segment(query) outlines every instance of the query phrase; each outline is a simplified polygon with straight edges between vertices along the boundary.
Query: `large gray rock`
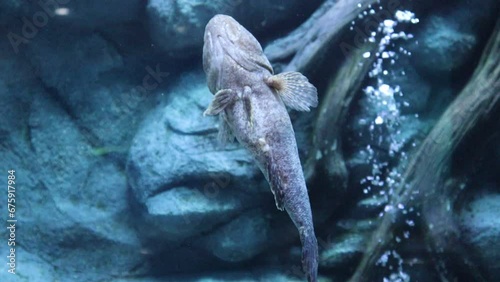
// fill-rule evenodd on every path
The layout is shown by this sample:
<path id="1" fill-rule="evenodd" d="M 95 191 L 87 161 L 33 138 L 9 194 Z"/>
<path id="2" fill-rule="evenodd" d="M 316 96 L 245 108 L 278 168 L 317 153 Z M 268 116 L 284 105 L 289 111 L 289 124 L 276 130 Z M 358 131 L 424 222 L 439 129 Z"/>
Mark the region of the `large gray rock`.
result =
<path id="1" fill-rule="evenodd" d="M 461 0 L 457 0 L 453 5 L 449 5 L 442 9 L 437 11 L 433 11 L 429 17 L 422 19 L 421 25 L 415 34 L 415 43 L 411 45 L 409 49 L 412 53 L 412 62 L 417 68 L 422 75 L 431 76 L 443 83 L 446 73 L 452 72 L 462 67 L 472 59 L 485 36 L 488 36 L 488 30 L 493 28 L 498 14 L 499 2 L 495 0 L 489 0 L 481 1 L 480 5 L 473 1 Z"/>
<path id="2" fill-rule="evenodd" d="M 0 281 L 19 282 L 42 281 L 54 281 L 58 280 L 58 276 L 55 268 L 49 262 L 44 260 L 35 254 L 31 253 L 27 251 L 21 247 L 17 247 L 15 252 L 17 257 L 16 273 L 15 275 L 10 273 L 5 270 L 0 272 Z M 7 249 L 2 247 L 1 249 L 3 254 L 8 254 Z"/>
<path id="3" fill-rule="evenodd" d="M 116 164 L 94 154 L 93 147 L 57 98 L 50 94 L 24 56 L 5 56 L 0 58 L 0 68 L 2 75 L 0 79 L 0 97 L 4 103 L 3 118 L 0 122 L 0 156 L 3 161 L 0 166 L 3 171 L 14 168 L 18 185 L 16 206 L 18 219 L 22 220 L 17 231 L 17 240 L 22 243 L 16 250 L 19 254 L 18 263 L 19 281 L 41 281 L 69 277 L 81 281 L 93 281 L 130 272 L 144 260 L 140 253 L 141 246 L 138 239 L 128 220 L 128 210 L 127 187 L 125 175 Z M 2 41 L 0 45 L 2 52 L 11 46 Z M 1 281 L 12 281 L 8 278 Z M 96 265 L 96 261 L 104 262 Z"/>
<path id="4" fill-rule="evenodd" d="M 127 166 L 127 173 L 134 197 L 138 204 L 141 218 L 140 230 L 146 230 L 142 236 L 148 243 L 175 249 L 172 245 L 179 244 L 174 242 L 196 242 L 196 246 L 224 261 L 239 262 L 248 260 L 275 247 L 283 246 L 297 240 L 298 233 L 286 213 L 276 210 L 274 201 L 268 185 L 250 155 L 237 143 L 228 144 L 223 149 L 216 139 L 218 122 L 215 118 L 203 117 L 203 112 L 212 98 L 201 75 L 186 75 L 172 91 L 171 98 L 166 105 L 160 105 L 143 122 L 133 142 L 129 155 Z M 188 250 L 175 250 L 178 254 Z"/>
<path id="5" fill-rule="evenodd" d="M 40 31 L 27 47 L 26 54 L 44 84 L 48 87 L 54 88 L 58 91 L 62 92 L 63 96 L 68 92 L 81 88 L 93 86 L 99 83 L 100 77 L 104 76 L 112 70 L 117 70 L 123 66 L 123 62 L 121 57 L 112 45 L 99 35 L 91 32 L 78 34 L 75 34 L 61 28 L 52 28 L 52 29 Z"/>
<path id="6" fill-rule="evenodd" d="M 10 52 L 10 46 L 7 41 L 0 40 L 0 52 L 5 55 L 0 57 L 0 98 L 3 106 L 1 110 L 0 129 L 0 144 L 4 145 L 6 150 L 10 146 L 7 146 L 8 141 L 13 142 L 9 145 L 17 144 L 19 146 L 13 146 L 9 148 L 15 150 L 19 149 L 21 145 L 28 143 L 24 142 L 19 142 L 19 140 L 26 141 L 26 137 L 28 130 L 29 109 L 33 94 L 42 92 L 43 88 L 38 81 L 29 64 L 24 60 L 22 56 L 13 56 Z"/>
<path id="7" fill-rule="evenodd" d="M 135 83 L 123 69 L 124 65 L 122 57 L 112 44 L 96 33 L 86 33 L 75 35 L 59 29 L 53 29 L 41 32 L 25 49 L 30 61 L 42 81 L 44 86 L 63 102 L 61 105 L 74 120 L 75 124 L 85 134 L 93 148 L 91 153 L 98 155 L 117 153 L 125 158 L 129 146 L 138 125 L 155 100 L 155 96 L 148 92 L 139 82 Z M 166 74 L 159 68 L 162 73 L 161 82 L 166 84 Z M 151 79 L 151 83 L 160 86 L 160 84 Z M 154 71 L 155 67 L 149 68 Z"/>
<path id="8" fill-rule="evenodd" d="M 58 269 L 58 275 L 69 275 L 81 281 L 88 281 L 128 273 L 142 262 L 140 243 L 128 220 L 129 209 L 125 176 L 115 164 L 92 154 L 92 148 L 68 115 L 57 102 L 44 93 L 38 93 L 34 98 L 29 121 L 31 142 L 35 159 L 39 166 L 36 174 L 39 178 L 32 184 L 34 193 L 26 193 L 22 198 L 26 206 L 22 211 L 28 213 L 24 218 L 23 227 L 32 231 L 20 233 L 23 245 L 38 254 Z M 96 261 L 104 262 L 96 265 Z M 91 272 L 88 265 L 92 265 Z"/>
<path id="9" fill-rule="evenodd" d="M 55 279 L 53 266 L 46 262 L 23 244 L 25 238 L 36 236 L 30 228 L 35 216 L 33 206 L 37 204 L 42 192 L 37 189 L 39 165 L 31 150 L 29 121 L 31 100 L 33 96 L 43 93 L 43 89 L 26 61 L 20 56 L 0 56 L 0 99 L 2 103 L 0 126 L 0 170 L 6 173 L 10 170 L 15 170 L 16 203 L 16 219 L 20 220 L 16 224 L 16 246 L 8 246 L 7 242 L 0 245 L 0 252 L 8 256 L 10 247 L 15 247 L 16 263 L 16 276 L 7 272 L 8 265 L 4 263 L 5 268 L 0 274 L 0 281 L 42 281 Z M 7 41 L 0 40 L 0 53 L 9 54 L 10 47 Z M 8 230 L 3 227 L 0 233 L 1 238 L 9 238 Z M 0 209 L 7 211 L 7 200 L 0 202 Z M 39 212 L 49 218 L 48 209 Z"/>
<path id="10" fill-rule="evenodd" d="M 244 214 L 232 221 L 228 224 L 220 228 L 202 240 L 205 248 L 210 251 L 217 257 L 225 261 L 234 262 L 245 261 L 263 252 L 267 248 L 272 237 L 270 226 L 270 217 L 265 214 L 262 210 L 257 209 Z"/>
<path id="11" fill-rule="evenodd" d="M 236 18 L 241 24 L 257 34 L 282 29 L 284 20 L 297 19 L 297 11 L 301 11 L 301 15 L 310 12 L 320 1 L 311 1 L 314 3 L 308 3 L 296 0 L 287 1 L 286 4 L 262 0 L 254 1 L 243 1 L 221 0 L 209 1 L 187 0 L 174 0 L 170 1 L 156 0 L 150 0 L 146 8 L 151 36 L 158 46 L 172 55 L 179 56 L 189 56 L 196 52 L 200 56 L 203 39 L 204 27 L 211 17 L 217 14 L 227 14 Z"/>
<path id="12" fill-rule="evenodd" d="M 133 141 L 129 154 L 127 169 L 128 178 L 135 196 L 140 204 L 145 204 L 148 199 L 171 188 L 179 186 L 195 186 L 200 189 L 206 189 L 214 193 L 218 190 L 242 189 L 247 193 L 259 192 L 259 188 L 261 181 L 257 181 L 253 178 L 260 172 L 250 156 L 245 150 L 235 143 L 226 145 L 225 149 L 221 147 L 217 139 L 217 132 L 218 120 L 214 118 L 204 117 L 203 112 L 212 98 L 201 76 L 190 76 L 182 79 L 178 87 L 172 90 L 172 98 L 166 106 L 160 106 L 155 110 L 144 120 Z"/>
<path id="13" fill-rule="evenodd" d="M 244 194 L 236 195 L 227 190 L 222 193 L 212 194 L 202 189 L 183 187 L 176 187 L 149 198 L 145 203 L 146 207 L 144 217 L 149 226 L 149 230 L 156 226 L 161 238 L 171 240 L 181 240 L 210 230 L 217 224 L 228 221 L 237 214 L 241 212 L 244 207 L 248 206 L 244 200 L 249 200 Z"/>
<path id="14" fill-rule="evenodd" d="M 144 120 L 133 141 L 129 154 L 127 166 L 127 175 L 134 196 L 140 207 L 140 212 L 149 231 L 143 236 L 159 242 L 183 240 L 211 230 L 216 226 L 226 222 L 238 215 L 246 208 L 260 204 L 262 198 L 272 201 L 272 195 L 260 176 L 260 172 L 247 152 L 236 143 L 228 144 L 223 149 L 216 139 L 218 120 L 214 118 L 204 117 L 202 113 L 212 98 L 201 75 L 186 75 L 172 91 L 172 97 L 166 105 L 160 105 Z"/>
<path id="15" fill-rule="evenodd" d="M 470 59 L 472 52 L 478 43 L 478 39 L 475 34 L 467 30 L 460 29 L 460 26 L 453 22 L 455 20 L 439 16 L 433 16 L 426 20 L 423 27 L 416 35 L 417 41 L 410 49 L 412 52 L 414 65 L 424 73 L 446 73 L 457 69 Z"/>
<path id="16" fill-rule="evenodd" d="M 478 262 L 481 269 L 485 271 L 487 276 L 493 281 L 500 276 L 500 251 L 500 242 L 498 238 L 500 238 L 500 194 L 486 194 L 477 198 L 470 203 L 467 208 L 463 209 L 460 214 L 461 229 L 463 229 L 462 238 L 465 242 L 473 251 L 472 256 L 478 259 L 473 261 Z"/>

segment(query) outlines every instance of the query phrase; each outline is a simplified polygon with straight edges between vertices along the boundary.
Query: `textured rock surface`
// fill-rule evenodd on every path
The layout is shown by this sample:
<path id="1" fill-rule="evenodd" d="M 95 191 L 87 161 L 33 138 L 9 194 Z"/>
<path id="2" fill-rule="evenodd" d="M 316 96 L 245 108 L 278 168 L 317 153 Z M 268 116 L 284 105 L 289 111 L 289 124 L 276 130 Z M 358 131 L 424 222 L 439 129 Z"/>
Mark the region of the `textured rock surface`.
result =
<path id="1" fill-rule="evenodd" d="M 26 49 L 31 64 L 36 70 L 44 87 L 53 95 L 62 101 L 62 105 L 88 140 L 93 147 L 92 152 L 97 155 L 112 153 L 118 153 L 125 156 L 136 129 L 146 112 L 151 106 L 155 96 L 140 91 L 141 84 L 135 84 L 128 73 L 123 71 L 124 64 L 121 56 L 111 43 L 96 33 L 84 33 L 77 36 L 60 29 L 43 30 Z M 165 81 L 167 75 L 162 73 L 161 82 Z"/>
<path id="2" fill-rule="evenodd" d="M 224 150 L 216 140 L 218 119 L 203 117 L 202 113 L 212 97 L 200 75 L 188 75 L 182 79 L 173 90 L 172 99 L 165 105 L 161 105 L 145 119 L 133 142 L 130 152 L 127 167 L 127 175 L 135 198 L 142 208 L 141 215 L 145 220 L 149 232 L 143 236 L 150 237 L 157 242 L 181 241 L 204 234 L 210 234 L 202 239 L 197 239 L 197 245 L 222 260 L 236 262 L 248 260 L 276 243 L 268 239 L 269 233 L 281 231 L 272 229 L 286 229 L 293 226 L 288 218 L 281 215 L 283 223 L 271 227 L 267 212 L 252 209 L 259 206 L 277 213 L 271 193 L 260 172 L 247 152 L 236 143 L 228 144 Z M 294 239 L 296 234 L 292 232 L 292 236 L 284 236 L 281 242 L 289 242 Z"/>
<path id="3" fill-rule="evenodd" d="M 277 211 L 268 185 L 249 154 L 237 143 L 226 144 L 226 149 L 222 148 L 216 138 L 218 122 L 215 118 L 203 117 L 203 112 L 212 97 L 200 75 L 186 75 L 172 90 L 171 99 L 165 104 L 159 105 L 143 122 L 132 144 L 127 165 L 127 173 L 134 197 L 140 206 L 139 211 L 144 221 L 139 228 L 148 230 L 142 235 L 162 245 L 177 241 L 195 240 L 197 246 L 223 261 L 236 262 L 246 261 L 276 246 L 281 246 L 296 240 L 298 235 L 286 213 Z"/>
<path id="4" fill-rule="evenodd" d="M 93 148 L 74 120 L 57 98 L 49 92 L 24 56 L 8 56 L 0 58 L 0 68 L 2 72 L 0 96 L 4 104 L 3 117 L 0 123 L 0 155 L 3 161 L 1 167 L 3 171 L 13 168 L 16 172 L 17 191 L 16 212 L 19 222 L 17 240 L 21 244 L 17 246 L 19 281 L 40 281 L 51 280 L 71 275 L 74 279 L 85 281 L 100 279 L 129 272 L 141 261 L 139 240 L 128 221 L 129 207 L 127 197 L 127 185 L 125 175 L 118 164 L 93 154 Z M 1 43 L 0 48 L 9 54 L 8 45 Z M 118 268 L 110 269 L 111 264 Z M 6 249 L 2 245 L 2 254 Z"/>
<path id="5" fill-rule="evenodd" d="M 113 47 L 100 36 L 94 33 L 72 34 L 61 28 L 41 30 L 33 40 L 33 44 L 27 45 L 27 55 L 30 61 L 37 71 L 40 78 L 46 85 L 64 93 L 74 91 L 79 88 L 92 86 L 99 82 L 99 78 L 105 75 L 105 73 L 123 66 L 122 58 Z"/>
<path id="6" fill-rule="evenodd" d="M 296 11 L 300 10 L 303 13 L 312 12 L 311 6 L 317 5 L 320 1 L 313 1 L 307 5 L 300 1 L 294 0 L 285 3 L 271 2 L 263 0 L 253 1 L 243 1 L 221 0 L 212 1 L 180 0 L 165 1 L 159 0 L 153 0 L 148 3 L 147 10 L 148 20 L 152 37 L 156 43 L 164 50 L 178 56 L 188 56 L 195 52 L 200 55 L 203 36 L 204 28 L 209 19 L 216 14 L 226 14 L 234 16 L 239 22 L 251 30 L 260 33 L 270 33 L 270 31 L 284 29 L 283 22 L 295 22 L 294 17 L 300 20 L 303 14 L 297 15 Z"/>
<path id="7" fill-rule="evenodd" d="M 39 256 L 32 253 L 28 252 L 22 247 L 16 247 L 16 254 L 18 262 L 15 275 L 9 273 L 5 270 L 0 272 L 0 277 L 1 281 L 18 282 L 41 281 L 54 281 L 58 279 L 59 275 L 53 265 L 48 262 L 43 260 Z M 2 248 L 2 253 L 6 253 L 7 250 Z M 18 263 L 21 259 L 22 263 Z"/>
<path id="8" fill-rule="evenodd" d="M 419 39 L 413 44 L 409 48 L 413 55 L 412 62 L 419 70 L 422 75 L 433 77 L 441 82 L 449 77 L 443 77 L 443 73 L 448 73 L 456 71 L 466 63 L 468 63 L 479 45 L 481 38 L 484 34 L 482 28 L 489 25 L 493 26 L 495 19 L 498 17 L 499 1 L 491 0 L 482 1 L 480 5 L 472 1 L 460 0 L 451 5 L 446 7 L 432 14 L 422 22 L 422 26 L 414 37 Z"/>
<path id="9" fill-rule="evenodd" d="M 199 190 L 195 188 L 181 187 L 175 187 L 152 197 L 145 202 L 146 208 L 144 216 L 147 222 L 151 224 L 150 228 L 156 227 L 162 238 L 173 240 L 182 240 L 209 230 L 213 228 L 216 224 L 230 220 L 234 215 L 240 213 L 245 206 L 243 195 L 239 197 L 228 191 L 223 191 L 220 193 L 213 194 L 208 191 Z"/>
<path id="10" fill-rule="evenodd" d="M 468 207 L 462 210 L 460 217 L 463 234 L 463 238 L 468 246 L 473 250 L 473 257 L 477 258 L 479 263 L 490 279 L 495 280 L 500 274 L 500 265 L 494 262 L 500 261 L 500 254 L 498 251 L 500 248 L 500 241 L 497 239 L 500 238 L 500 219 L 498 215 L 500 214 L 500 194 L 487 194 L 479 197 L 471 202 Z"/>
<path id="11" fill-rule="evenodd" d="M 234 144 L 228 144 L 225 151 L 217 141 L 217 125 L 218 121 L 214 118 L 203 117 L 203 112 L 212 98 L 201 77 L 187 76 L 174 91 L 172 100 L 165 106 L 161 106 L 154 110 L 144 121 L 133 141 L 129 156 L 127 167 L 128 178 L 135 196 L 139 202 L 144 204 L 148 198 L 160 193 L 170 188 L 195 183 L 202 189 L 212 189 L 212 182 L 224 189 L 229 186 L 241 189 L 248 193 L 257 192 L 258 182 L 253 179 L 259 172 L 248 153 L 242 148 Z M 233 181 L 238 178 L 238 182 Z"/>
<path id="12" fill-rule="evenodd" d="M 80 279 L 88 279 L 89 275 L 96 277 L 105 277 L 133 269 L 141 259 L 139 254 L 140 246 L 135 232 L 127 221 L 129 210 L 127 201 L 126 182 L 125 176 L 117 166 L 91 154 L 91 147 L 68 116 L 57 103 L 46 95 L 39 95 L 34 98 L 29 124 L 31 128 L 31 141 L 36 159 L 40 166 L 39 176 L 41 181 L 35 185 L 38 194 L 30 195 L 31 219 L 24 226 L 38 232 L 26 233 L 22 243 L 32 251 L 36 251 L 64 273 L 79 273 Z M 94 266 L 91 274 L 86 273 L 89 264 Z M 113 258 L 108 260 L 109 254 L 113 254 Z M 108 268 L 113 264 L 113 272 Z M 95 265 L 94 261 L 103 261 Z M 103 252 L 95 252 L 96 248 Z"/>
<path id="13" fill-rule="evenodd" d="M 255 210 L 244 214 L 222 227 L 206 238 L 202 239 L 206 248 L 219 258 L 226 261 L 235 262 L 247 260 L 264 251 L 269 244 L 271 237 L 271 232 L 274 232 L 270 227 L 269 217 L 260 210 Z"/>
<path id="14" fill-rule="evenodd" d="M 413 55 L 413 60 L 416 66 L 420 69 L 422 73 L 429 73 L 453 71 L 464 64 L 470 57 L 472 51 L 477 44 L 477 38 L 473 33 L 462 29 L 451 19 L 438 16 L 434 16 L 427 20 L 423 29 L 416 36 L 421 39 L 411 48 Z"/>

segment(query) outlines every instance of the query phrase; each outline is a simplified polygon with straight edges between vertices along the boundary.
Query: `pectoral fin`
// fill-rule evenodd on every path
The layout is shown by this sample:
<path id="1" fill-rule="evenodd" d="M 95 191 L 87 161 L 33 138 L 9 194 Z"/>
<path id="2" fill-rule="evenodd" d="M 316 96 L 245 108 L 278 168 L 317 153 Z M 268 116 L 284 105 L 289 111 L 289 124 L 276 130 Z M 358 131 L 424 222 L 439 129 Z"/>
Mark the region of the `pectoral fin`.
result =
<path id="1" fill-rule="evenodd" d="M 222 89 L 217 92 L 214 96 L 214 98 L 204 113 L 204 115 L 216 115 L 223 111 L 224 109 L 234 101 L 236 97 L 236 93 L 234 92 L 230 89 Z"/>
<path id="2" fill-rule="evenodd" d="M 269 77 L 266 82 L 269 86 L 275 89 L 286 106 L 292 109 L 300 111 L 309 111 L 311 107 L 316 107 L 318 104 L 317 90 L 308 80 L 305 76 L 298 72 L 287 72 Z"/>
<path id="3" fill-rule="evenodd" d="M 272 152 L 269 152 L 267 163 L 267 167 L 268 179 L 270 186 L 272 192 L 274 196 L 277 209 L 283 211 L 284 209 L 284 187 L 280 173 L 279 169 L 272 157 Z"/>

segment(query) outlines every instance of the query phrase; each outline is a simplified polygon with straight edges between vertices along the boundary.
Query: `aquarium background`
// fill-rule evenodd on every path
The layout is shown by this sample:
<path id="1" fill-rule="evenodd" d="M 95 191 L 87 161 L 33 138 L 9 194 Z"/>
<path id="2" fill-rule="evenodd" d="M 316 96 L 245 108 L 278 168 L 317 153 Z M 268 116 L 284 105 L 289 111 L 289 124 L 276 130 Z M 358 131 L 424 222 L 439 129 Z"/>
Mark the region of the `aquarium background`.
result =
<path id="1" fill-rule="evenodd" d="M 248 153 L 236 142 L 221 146 L 217 140 L 217 118 L 202 116 L 212 97 L 207 87 L 201 61 L 204 26 L 214 14 L 230 14 L 259 40 L 276 72 L 302 71 L 318 89 L 319 107 L 307 113 L 290 111 L 311 201 L 320 254 L 319 281 L 498 281 L 500 274 L 500 59 L 499 1 L 491 0 L 404 1 L 400 0 L 229 1 L 175 0 L 4 0 L 0 2 L 0 178 L 0 212 L 4 227 L 0 228 L 0 281 L 306 281 L 301 268 L 300 241 L 296 230 L 286 213 L 277 210 L 268 184 Z"/>

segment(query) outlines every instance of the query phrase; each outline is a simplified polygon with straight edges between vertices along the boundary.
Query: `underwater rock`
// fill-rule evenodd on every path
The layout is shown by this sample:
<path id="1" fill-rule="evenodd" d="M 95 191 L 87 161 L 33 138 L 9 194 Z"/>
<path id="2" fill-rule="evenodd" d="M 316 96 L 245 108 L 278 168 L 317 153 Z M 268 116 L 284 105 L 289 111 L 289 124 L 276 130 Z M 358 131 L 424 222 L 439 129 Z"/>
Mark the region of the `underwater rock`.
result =
<path id="1" fill-rule="evenodd" d="M 17 186 L 16 201 L 16 214 L 21 223 L 16 238 L 22 245 L 17 245 L 16 252 L 19 256 L 17 267 L 19 276 L 34 281 L 44 281 L 71 274 L 78 280 L 95 280 L 126 272 L 142 259 L 135 253 L 139 245 L 134 233 L 122 217 L 118 219 L 117 214 L 126 215 L 126 181 L 122 172 L 113 164 L 95 160 L 89 152 L 90 147 L 62 106 L 48 93 L 23 56 L 5 56 L 0 59 L 0 70 L 2 74 L 0 96 L 4 106 L 0 123 L 0 157 L 3 161 L 2 169 L 15 169 Z M 113 260 L 118 268 L 111 270 L 107 262 L 110 253 L 117 254 L 117 258 Z M 11 47 L 5 45 L 0 45 L 3 54 L 10 54 L 5 49 Z M 95 266 L 93 271 L 88 273 L 89 265 Z M 10 277 L 1 281 L 11 281 Z"/>
<path id="2" fill-rule="evenodd" d="M 160 105 L 145 119 L 135 137 L 128 157 L 127 174 L 134 198 L 140 206 L 139 212 L 149 234 L 143 234 L 146 241 L 169 245 L 171 241 L 197 240 L 197 246 L 206 250 L 223 260 L 236 262 L 247 260 L 273 247 L 289 244 L 298 239 L 296 232 L 291 232 L 294 227 L 286 214 L 277 210 L 269 187 L 250 155 L 237 143 L 229 143 L 223 148 L 217 139 L 217 129 L 218 119 L 203 117 L 203 113 L 212 97 L 203 80 L 203 76 L 190 74 L 184 76 L 172 92 L 166 105 Z M 267 229 L 273 239 L 267 240 L 261 238 L 265 233 L 254 234 L 249 228 L 259 227 L 261 231 Z M 229 246 L 227 235 L 236 240 Z M 258 206 L 263 210 L 249 212 Z M 247 232 L 250 237 L 245 237 L 239 232 Z M 211 239 L 196 238 L 201 235 Z"/>
<path id="3" fill-rule="evenodd" d="M 22 225 L 17 224 L 15 253 L 16 257 L 16 276 L 8 272 L 9 266 L 5 264 L 5 271 L 0 272 L 0 281 L 19 281 L 12 278 L 21 276 L 30 281 L 50 281 L 55 279 L 54 267 L 47 262 L 33 249 L 24 244 L 27 239 L 31 240 L 39 235 L 32 233 L 38 215 L 47 218 L 57 216 L 48 213 L 49 209 L 46 205 L 50 205 L 50 201 L 40 195 L 44 193 L 38 189 L 39 178 L 44 175 L 37 174 L 40 168 L 33 153 L 30 137 L 29 118 L 31 101 L 34 95 L 43 95 L 44 91 L 29 65 L 22 56 L 11 56 L 9 52 L 10 47 L 6 41 L 0 40 L 0 80 L 0 99 L 2 103 L 2 117 L 0 121 L 0 156 L 1 162 L 0 167 L 2 171 L 15 170 L 16 194 L 16 217 Z M 11 247 L 5 243 L 0 247 L 0 251 L 7 256 Z M 8 230 L 4 229 L 0 232 L 3 237 L 8 238 Z M 3 209 L 7 210 L 7 199 L 4 203 L 0 204 Z M 43 210 L 38 210 L 39 206 Z"/>
<path id="4" fill-rule="evenodd" d="M 453 71 L 462 66 L 470 57 L 474 48 L 477 44 L 477 38 L 474 34 L 462 29 L 450 19 L 438 16 L 433 16 L 425 21 L 424 26 L 415 36 L 418 40 L 410 48 L 412 55 L 412 61 L 417 68 L 424 74 L 428 74 L 443 73 Z"/>
<path id="5" fill-rule="evenodd" d="M 360 256 L 363 252 L 366 241 L 369 233 L 361 234 L 353 232 L 353 233 L 345 235 L 335 240 L 323 250 L 320 254 L 320 266 L 330 268 L 334 267 L 338 267 L 345 264 L 350 261 L 352 263 L 354 259 Z"/>
<path id="6" fill-rule="evenodd" d="M 66 95 L 66 93 L 85 86 L 85 88 L 98 84 L 100 77 L 114 69 L 123 68 L 123 62 L 121 57 L 109 42 L 96 33 L 73 34 L 61 28 L 54 28 L 49 30 L 41 30 L 31 42 L 32 43 L 26 45 L 27 52 L 27 56 L 43 82 L 48 88 L 54 88 L 62 94 Z"/>
<path id="7" fill-rule="evenodd" d="M 98 0 L 77 1 L 61 0 L 57 1 L 61 3 L 60 8 L 64 8 L 68 9 L 66 15 L 64 10 L 59 10 L 60 17 L 59 17 L 62 24 L 69 24 L 86 28 L 93 28 L 102 27 L 107 25 L 120 24 L 132 21 L 138 20 L 144 8 L 144 1 L 138 0 L 108 0 L 104 1 Z M 61 4 L 65 2 L 68 4 Z"/>
<path id="8" fill-rule="evenodd" d="M 186 57 L 201 54 L 201 47 L 203 43 L 203 37 L 204 27 L 215 14 L 225 14 L 233 16 L 244 26 L 248 27 L 257 34 L 268 33 L 285 28 L 282 22 L 300 20 L 304 14 L 312 10 L 319 1 L 315 0 L 308 4 L 298 0 L 289 0 L 286 4 L 262 0 L 254 1 L 244 1 L 222 0 L 211 1 L 177 0 L 168 1 L 158 0 L 150 0 L 146 8 L 151 36 L 158 46 L 171 55 Z M 296 11 L 302 11 L 299 16 Z"/>
<path id="9" fill-rule="evenodd" d="M 11 17 L 15 17 L 19 19 L 19 31 L 24 22 L 29 22 L 37 28 L 44 28 L 49 25 L 56 24 L 80 28 L 91 29 L 138 20 L 144 8 L 144 3 L 140 0 L 108 0 L 104 2 L 99 0 L 78 1 L 64 0 L 50 0 L 30 1 L 26 4 L 25 1 L 8 0 L 4 1 L 0 4 L 0 15 L 6 14 Z M 22 16 L 26 19 L 21 21 Z M 0 21 L 4 21 L 3 16 Z"/>
<path id="10" fill-rule="evenodd" d="M 335 226 L 330 226 L 326 228 L 326 234 L 332 234 L 319 240 L 321 248 L 320 259 L 320 265 L 326 268 L 335 268 L 340 269 L 347 265 L 354 263 L 362 254 L 372 231 L 377 227 L 377 218 L 382 211 L 386 203 L 386 199 L 382 196 L 367 195 L 350 208 L 342 218 L 338 220 Z"/>
<path id="11" fill-rule="evenodd" d="M 202 239 L 204 247 L 211 252 L 217 257 L 225 261 L 236 262 L 247 260 L 262 252 L 268 247 L 271 233 L 270 224 L 268 217 L 262 210 L 258 209 L 246 213 L 220 228 L 205 238 Z"/>
<path id="12" fill-rule="evenodd" d="M 0 125 L 0 148 L 6 148 L 5 152 L 10 154 L 14 151 L 22 152 L 26 154 L 23 158 L 30 155 L 29 149 L 21 145 L 29 145 L 27 136 L 29 132 L 28 129 L 29 109 L 33 95 L 44 91 L 43 85 L 41 85 L 28 62 L 26 62 L 22 56 L 15 56 L 11 55 L 9 44 L 5 41 L 0 40 L 0 73 L 2 74 L 0 80 L 0 99 L 3 105 L 1 114 Z"/>
<path id="13" fill-rule="evenodd" d="M 485 271 L 488 277 L 493 281 L 500 276 L 500 251 L 500 241 L 497 239 L 500 238 L 500 219 L 498 215 L 500 214 L 500 194 L 487 194 L 480 196 L 475 199 L 465 208 L 461 212 L 459 217 L 462 231 L 462 238 L 466 244 L 473 250 L 472 258 L 477 258 L 478 265 L 481 270 Z"/>
<path id="14" fill-rule="evenodd" d="M 499 1 L 493 0 L 489 0 L 481 1 L 480 5 L 473 1 L 461 0 L 455 3 L 433 13 L 428 18 L 422 19 L 422 26 L 415 34 L 416 41 L 408 47 L 412 54 L 412 62 L 417 68 L 422 75 L 432 76 L 441 81 L 445 74 L 449 77 L 449 73 L 457 70 L 470 60 L 476 51 L 487 32 L 488 29 L 493 27 L 495 20 L 498 16 Z"/>
<path id="15" fill-rule="evenodd" d="M 56 269 L 48 262 L 36 255 L 27 251 L 22 247 L 16 247 L 15 253 L 18 260 L 17 261 L 15 275 L 10 273 L 5 270 L 0 272 L 0 281 L 11 281 L 13 282 L 18 281 L 57 281 L 57 277 L 59 277 L 56 272 Z M 16 279 L 12 277 L 22 277 L 22 279 Z"/>
<path id="16" fill-rule="evenodd" d="M 20 233 L 23 246 L 34 251 L 57 268 L 59 275 L 69 274 L 77 280 L 95 280 L 126 273 L 142 262 L 143 258 L 139 255 L 140 245 L 136 234 L 128 221 L 129 210 L 126 179 L 122 171 L 113 163 L 91 154 L 92 148 L 60 104 L 45 93 L 38 93 L 34 96 L 29 123 L 30 129 L 30 141 L 32 145 L 34 157 L 39 167 L 34 173 L 38 177 L 31 191 L 36 192 L 24 195 L 29 202 L 27 210 L 28 214 L 24 219 L 23 228 L 34 231 Z M 90 264 L 93 271 L 88 271 Z M 113 259 L 108 258 L 113 253 Z"/>
<path id="17" fill-rule="evenodd" d="M 258 169 L 247 152 L 235 143 L 228 144 L 223 148 L 217 139 L 217 119 L 203 117 L 203 112 L 211 98 L 202 76 L 198 75 L 185 75 L 172 91 L 171 98 L 166 105 L 161 104 L 144 120 L 133 141 L 129 154 L 127 165 L 127 176 L 135 199 L 143 208 L 139 210 L 148 226 L 147 230 L 154 230 L 148 235 L 155 241 L 163 242 L 167 240 L 179 241 L 211 230 L 215 226 L 229 221 L 240 214 L 245 208 L 261 204 L 263 198 L 272 203 L 272 195 L 260 175 Z"/>
<path id="18" fill-rule="evenodd" d="M 260 182 L 255 180 L 253 176 L 258 175 L 258 169 L 244 149 L 234 144 L 227 144 L 225 148 L 221 147 L 217 139 L 217 119 L 203 118 L 203 111 L 210 102 L 211 96 L 201 76 L 194 76 L 190 75 L 183 78 L 178 87 L 172 90 L 172 98 L 167 105 L 161 105 L 146 118 L 137 132 L 130 149 L 127 166 L 127 175 L 135 197 L 143 205 L 151 197 L 176 186 L 195 186 L 212 191 L 223 189 L 242 189 L 249 194 L 264 190 Z"/>
<path id="19" fill-rule="evenodd" d="M 75 35 L 55 29 L 42 32 L 26 47 L 26 52 L 32 65 L 33 65 L 47 90 L 62 101 L 61 105 L 74 120 L 81 133 L 85 135 L 93 147 L 92 153 L 96 155 L 105 155 L 111 153 L 117 153 L 122 155 L 124 159 L 136 129 L 145 114 L 151 107 L 155 97 L 141 90 L 141 85 L 135 84 L 128 74 L 123 71 L 123 61 L 121 56 L 109 42 L 99 35 L 94 33 L 87 33 Z"/>
<path id="20" fill-rule="evenodd" d="M 228 221 L 235 215 L 240 213 L 245 206 L 244 201 L 244 195 L 238 195 L 228 190 L 223 191 L 217 194 L 193 188 L 183 187 L 175 187 L 150 198 L 145 202 L 146 208 L 144 218 L 148 225 L 148 234 L 154 227 L 161 238 L 175 241 L 184 239 L 212 229 L 215 225 Z"/>

